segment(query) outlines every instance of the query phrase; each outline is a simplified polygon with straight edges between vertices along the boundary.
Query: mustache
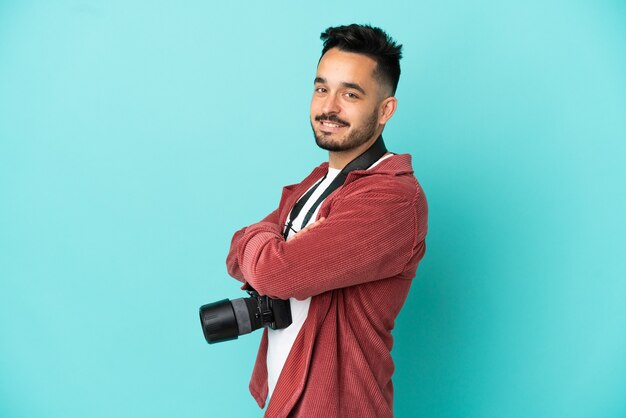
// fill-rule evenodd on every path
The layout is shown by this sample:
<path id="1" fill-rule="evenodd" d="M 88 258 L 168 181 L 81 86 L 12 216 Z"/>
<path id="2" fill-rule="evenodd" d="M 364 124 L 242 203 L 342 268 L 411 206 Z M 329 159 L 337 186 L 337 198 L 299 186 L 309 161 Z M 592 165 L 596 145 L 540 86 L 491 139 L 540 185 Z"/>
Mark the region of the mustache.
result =
<path id="1" fill-rule="evenodd" d="M 322 121 L 340 124 L 346 126 L 350 126 L 348 122 L 341 119 L 334 114 L 326 115 L 327 114 L 323 114 L 315 116 L 315 121 L 321 122 Z"/>

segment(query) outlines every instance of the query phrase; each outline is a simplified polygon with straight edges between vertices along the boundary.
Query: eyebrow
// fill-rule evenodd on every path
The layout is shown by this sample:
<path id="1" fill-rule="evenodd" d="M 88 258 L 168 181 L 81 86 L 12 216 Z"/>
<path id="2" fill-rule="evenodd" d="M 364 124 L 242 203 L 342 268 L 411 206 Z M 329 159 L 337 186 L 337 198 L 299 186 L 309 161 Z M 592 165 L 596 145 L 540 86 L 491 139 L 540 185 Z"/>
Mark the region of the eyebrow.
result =
<path id="1" fill-rule="evenodd" d="M 342 82 L 341 85 L 345 88 L 349 88 L 354 89 L 358 91 L 364 95 L 368 95 L 365 91 L 361 86 L 356 83 L 346 82 Z M 314 84 L 321 83 L 321 84 L 325 84 L 327 83 L 326 79 L 325 79 L 321 77 L 316 77 L 314 80 Z"/>

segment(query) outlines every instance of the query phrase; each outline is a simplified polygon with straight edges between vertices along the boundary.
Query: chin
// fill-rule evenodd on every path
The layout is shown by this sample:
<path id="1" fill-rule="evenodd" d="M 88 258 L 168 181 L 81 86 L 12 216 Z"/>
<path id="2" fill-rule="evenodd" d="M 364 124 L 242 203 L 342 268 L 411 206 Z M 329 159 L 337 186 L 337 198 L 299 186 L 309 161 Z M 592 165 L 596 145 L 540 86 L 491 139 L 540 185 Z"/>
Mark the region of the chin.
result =
<path id="1" fill-rule="evenodd" d="M 321 148 L 328 151 L 337 152 L 342 151 L 346 151 L 344 144 L 343 138 L 334 140 L 328 137 L 321 135 L 315 135 L 316 144 Z"/>

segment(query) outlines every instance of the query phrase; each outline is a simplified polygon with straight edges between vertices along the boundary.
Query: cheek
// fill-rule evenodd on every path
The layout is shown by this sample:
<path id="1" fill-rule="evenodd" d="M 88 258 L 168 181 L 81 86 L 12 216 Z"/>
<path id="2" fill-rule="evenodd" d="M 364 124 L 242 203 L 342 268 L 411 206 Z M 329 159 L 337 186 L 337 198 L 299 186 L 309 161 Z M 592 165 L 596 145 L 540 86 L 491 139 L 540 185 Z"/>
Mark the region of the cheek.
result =
<path id="1" fill-rule="evenodd" d="M 364 124 L 368 124 L 371 123 L 372 119 L 378 119 L 379 115 L 379 109 L 375 106 L 367 106 L 360 110 L 359 115 L 359 121 Z"/>
<path id="2" fill-rule="evenodd" d="M 363 108 L 357 107 L 348 107 L 344 109 L 343 118 L 348 120 L 354 124 L 361 124 L 365 121 L 367 116 Z"/>
<path id="3" fill-rule="evenodd" d="M 321 112 L 322 101 L 318 99 L 314 96 L 311 101 L 310 106 L 310 113 L 312 116 L 320 114 Z"/>

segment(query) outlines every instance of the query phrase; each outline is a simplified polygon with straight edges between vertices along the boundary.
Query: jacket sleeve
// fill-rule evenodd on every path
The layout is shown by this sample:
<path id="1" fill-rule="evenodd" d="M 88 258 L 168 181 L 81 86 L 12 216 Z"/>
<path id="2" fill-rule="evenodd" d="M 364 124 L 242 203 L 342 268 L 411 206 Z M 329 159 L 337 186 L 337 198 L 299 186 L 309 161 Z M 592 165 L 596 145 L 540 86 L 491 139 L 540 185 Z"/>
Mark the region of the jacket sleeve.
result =
<path id="1" fill-rule="evenodd" d="M 240 273 L 244 280 L 257 290 L 260 294 L 282 299 L 292 297 L 303 299 L 331 290 L 395 276 L 402 272 L 414 253 L 422 233 L 417 230 L 417 196 L 409 197 L 389 191 L 361 190 L 347 195 L 334 201 L 331 211 L 324 222 L 297 239 L 285 241 L 281 235 L 280 227 L 274 222 L 262 221 L 243 230 L 237 238 L 237 251 Z"/>
<path id="2" fill-rule="evenodd" d="M 228 274 L 234 278 L 242 282 L 246 282 L 240 268 L 237 253 L 238 246 L 242 238 L 249 227 L 245 227 L 234 233 L 232 238 L 229 252 L 227 256 L 226 262 Z M 278 213 L 280 209 L 276 209 L 263 219 L 261 222 L 272 223 L 278 225 L 279 217 Z"/>

